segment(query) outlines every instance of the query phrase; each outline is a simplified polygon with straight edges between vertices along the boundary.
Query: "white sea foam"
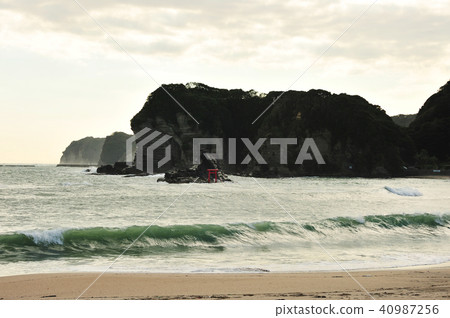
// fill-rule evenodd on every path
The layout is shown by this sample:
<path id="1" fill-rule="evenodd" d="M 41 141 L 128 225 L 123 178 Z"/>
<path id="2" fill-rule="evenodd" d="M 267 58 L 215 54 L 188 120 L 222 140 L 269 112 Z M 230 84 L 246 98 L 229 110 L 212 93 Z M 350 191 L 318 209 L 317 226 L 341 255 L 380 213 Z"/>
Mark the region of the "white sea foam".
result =
<path id="1" fill-rule="evenodd" d="M 388 186 L 385 186 L 385 189 L 390 192 L 401 196 L 421 196 L 423 195 L 419 190 L 411 188 L 392 188 Z"/>
<path id="2" fill-rule="evenodd" d="M 245 224 L 254 230 L 256 230 L 255 223 L 253 222 L 251 223 L 250 223 Z M 236 223 L 234 224 L 238 224 L 240 223 Z"/>
<path id="3" fill-rule="evenodd" d="M 93 184 L 86 181 L 82 181 L 84 182 L 62 182 L 61 185 L 66 186 L 81 186 L 85 185 L 88 186 L 92 186 Z"/>
<path id="4" fill-rule="evenodd" d="M 364 224 L 365 223 L 365 219 L 364 216 L 358 216 L 354 218 L 355 220 L 361 224 Z"/>
<path id="5" fill-rule="evenodd" d="M 161 174 L 154 174 L 149 176 L 149 177 L 154 178 L 162 178 L 166 175 L 163 173 L 159 173 Z"/>
<path id="6" fill-rule="evenodd" d="M 22 235 L 23 234 L 29 237 L 33 240 L 35 244 L 57 244 L 62 245 L 63 243 L 63 234 L 65 230 L 63 229 L 54 229 L 50 230 L 35 230 L 22 232 Z"/>

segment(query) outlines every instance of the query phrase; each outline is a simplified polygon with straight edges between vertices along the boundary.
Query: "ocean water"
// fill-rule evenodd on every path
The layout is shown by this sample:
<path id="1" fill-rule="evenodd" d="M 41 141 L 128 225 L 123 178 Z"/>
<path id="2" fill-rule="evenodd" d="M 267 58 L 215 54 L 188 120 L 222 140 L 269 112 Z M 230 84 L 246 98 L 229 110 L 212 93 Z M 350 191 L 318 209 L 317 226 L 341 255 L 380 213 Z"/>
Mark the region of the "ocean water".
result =
<path id="1" fill-rule="evenodd" d="M 158 176 L 127 178 L 119 176 L 101 176 L 89 175 L 80 168 L 39 166 L 35 167 L 0 167 L 0 276 L 30 273 L 60 272 L 103 271 L 150 225 L 148 229 L 117 261 L 109 270 L 117 272 L 219 272 L 297 271 L 386 268 L 444 263 L 450 261 L 450 180 L 412 179 L 361 179 L 309 178 L 257 179 L 232 176 L 234 183 L 202 184 L 177 184 L 157 183 Z"/>

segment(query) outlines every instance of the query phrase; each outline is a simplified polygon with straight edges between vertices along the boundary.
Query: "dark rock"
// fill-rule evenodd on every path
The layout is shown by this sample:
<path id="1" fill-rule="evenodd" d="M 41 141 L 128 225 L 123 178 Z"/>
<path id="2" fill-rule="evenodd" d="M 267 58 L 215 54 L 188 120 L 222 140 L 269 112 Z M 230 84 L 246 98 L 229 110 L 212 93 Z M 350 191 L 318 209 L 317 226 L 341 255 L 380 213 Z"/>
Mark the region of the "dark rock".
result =
<path id="1" fill-rule="evenodd" d="M 134 166 L 128 166 L 126 162 L 117 162 L 113 165 L 115 166 L 109 165 L 105 165 L 98 168 L 97 167 L 97 172 L 96 174 L 119 175 L 123 175 L 127 177 L 142 176 L 148 176 L 149 174 L 140 170 L 136 169 L 136 167 Z"/>
<path id="2" fill-rule="evenodd" d="M 128 166 L 122 170 L 123 175 L 124 174 L 131 175 L 131 174 L 138 175 L 143 173 L 144 172 L 138 169 L 134 166 Z"/>
<path id="3" fill-rule="evenodd" d="M 105 165 L 97 168 L 97 173 L 100 174 L 118 174 L 112 165 Z"/>
<path id="4" fill-rule="evenodd" d="M 158 182 L 163 181 L 170 183 L 190 183 L 194 182 L 199 183 L 208 183 L 208 169 L 218 169 L 217 174 L 217 182 L 222 182 L 231 181 L 228 176 L 223 173 L 218 164 L 216 160 L 202 153 L 201 157 L 201 161 L 200 165 L 192 167 L 187 169 L 176 169 L 166 172 L 164 178 L 158 179 Z M 210 182 L 215 182 L 215 178 L 214 175 L 211 175 Z"/>
<path id="5" fill-rule="evenodd" d="M 278 99 L 281 93 L 276 91 L 265 94 L 259 94 L 253 91 L 219 89 L 198 83 L 188 85 L 176 84 L 165 85 L 151 93 L 142 109 L 131 121 L 131 129 L 136 133 L 147 127 L 171 136 L 170 142 L 172 153 L 170 165 L 164 166 L 165 172 L 173 168 L 186 169 L 192 166 L 193 151 L 192 142 L 193 138 L 207 138 L 218 137 L 224 139 L 224 159 L 219 162 L 225 173 L 264 177 L 313 176 L 344 176 L 377 177 L 381 175 L 396 176 L 402 173 L 402 166 L 412 164 L 415 150 L 413 142 L 402 128 L 396 125 L 380 106 L 369 104 L 363 97 L 344 94 L 334 94 L 321 90 L 311 90 L 307 92 L 291 91 L 286 92 Z M 258 150 L 268 164 L 259 164 L 253 159 L 247 164 L 241 164 L 249 153 L 241 138 L 248 138 L 253 144 L 260 138 L 297 138 L 297 144 L 287 147 L 287 164 L 280 163 L 280 146 L 266 141 Z M 323 157 L 326 164 L 319 164 L 314 160 L 309 160 L 299 164 L 294 164 L 305 138 L 313 138 Z M 236 138 L 236 164 L 228 162 L 228 138 Z M 182 105 L 188 105 L 188 110 L 200 124 L 195 123 L 170 97 L 165 90 L 173 94 Z M 253 122 L 274 100 L 278 100 L 257 121 Z M 206 153 L 215 149 L 202 149 Z M 188 181 L 190 177 L 185 176 L 183 180 Z"/>
<path id="6" fill-rule="evenodd" d="M 128 168 L 129 167 L 126 162 L 115 162 L 114 165 L 114 169 L 118 171 L 123 171 L 123 170 Z"/>

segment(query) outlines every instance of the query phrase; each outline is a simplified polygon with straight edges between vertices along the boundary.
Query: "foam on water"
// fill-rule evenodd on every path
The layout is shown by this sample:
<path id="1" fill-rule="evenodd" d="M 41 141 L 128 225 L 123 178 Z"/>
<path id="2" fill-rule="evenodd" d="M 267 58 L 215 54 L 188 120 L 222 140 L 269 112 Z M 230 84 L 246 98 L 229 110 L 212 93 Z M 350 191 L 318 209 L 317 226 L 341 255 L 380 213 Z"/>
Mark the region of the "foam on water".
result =
<path id="1" fill-rule="evenodd" d="M 63 229 L 55 229 L 51 230 L 41 230 L 25 231 L 19 234 L 23 234 L 28 237 L 31 238 L 36 245 L 46 245 L 57 244 L 62 245 L 63 243 L 63 234 L 65 230 Z"/>
<path id="2" fill-rule="evenodd" d="M 402 196 L 421 196 L 423 195 L 419 190 L 410 188 L 394 188 L 387 186 L 385 186 L 385 189 L 390 192 L 397 195 Z"/>
<path id="3" fill-rule="evenodd" d="M 147 176 L 151 178 L 157 178 L 155 179 L 162 178 L 163 178 L 165 174 L 163 173 L 159 174 L 155 174 Z"/>
<path id="4" fill-rule="evenodd" d="M 61 185 L 64 186 L 92 186 L 93 184 L 89 182 L 85 181 L 81 182 L 62 182 Z"/>

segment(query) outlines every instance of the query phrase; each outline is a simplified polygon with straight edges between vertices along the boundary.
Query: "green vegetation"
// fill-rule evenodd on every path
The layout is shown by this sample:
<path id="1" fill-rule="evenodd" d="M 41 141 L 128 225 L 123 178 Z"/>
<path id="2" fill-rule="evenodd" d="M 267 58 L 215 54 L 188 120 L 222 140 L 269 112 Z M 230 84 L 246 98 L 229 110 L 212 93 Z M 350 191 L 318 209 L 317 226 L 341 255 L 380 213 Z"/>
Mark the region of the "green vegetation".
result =
<path id="1" fill-rule="evenodd" d="M 229 166 L 224 162 L 226 172 L 269 176 L 316 175 L 382 176 L 401 175 L 403 166 L 414 162 L 415 148 L 413 142 L 404 129 L 398 127 L 380 106 L 371 105 L 364 98 L 342 94 L 337 95 L 321 90 L 311 90 L 307 92 L 290 91 L 284 94 L 256 123 L 252 125 L 253 120 L 278 97 L 281 92 L 271 92 L 265 95 L 250 91 L 218 89 L 201 84 L 173 84 L 163 86 L 200 122 L 199 126 L 160 88 L 152 93 L 142 109 L 131 121 L 132 130 L 136 132 L 145 127 L 150 127 L 174 136 L 176 150 L 171 159 L 188 167 L 191 156 L 190 144 L 192 137 L 250 138 L 254 143 L 258 138 L 298 138 L 301 146 L 303 138 L 314 137 L 327 164 L 318 166 L 313 160 L 301 165 L 294 165 L 295 159 L 299 152 L 299 145 L 288 147 L 288 167 L 278 164 L 279 146 L 265 145 L 259 150 L 270 165 L 258 166 L 252 161 L 250 165 L 236 166 Z M 248 153 L 243 143 L 237 143 L 237 158 L 240 162 Z"/>
<path id="2" fill-rule="evenodd" d="M 393 116 L 391 117 L 395 124 L 402 127 L 408 127 L 412 121 L 416 118 L 417 115 L 415 114 L 398 114 L 400 115 Z"/>
<path id="3" fill-rule="evenodd" d="M 421 169 L 445 169 L 450 167 L 450 81 L 427 100 L 417 115 L 400 115 L 390 118 L 381 107 L 369 103 L 361 97 L 342 94 L 335 94 L 322 90 L 311 90 L 307 92 L 288 91 L 253 124 L 252 123 L 282 92 L 263 94 L 252 91 L 219 89 L 198 83 L 164 85 L 164 89 L 160 88 L 151 93 L 140 112 L 135 115 L 131 121 L 132 130 L 136 133 L 147 126 L 171 136 L 172 154 L 171 167 L 186 168 L 192 166 L 192 138 L 219 137 L 226 139 L 237 138 L 237 163 L 241 162 L 249 152 L 239 138 L 248 138 L 254 143 L 260 138 L 298 138 L 298 144 L 288 146 L 288 165 L 279 164 L 279 146 L 265 142 L 259 151 L 269 165 L 257 165 L 253 159 L 248 165 L 231 165 L 227 163 L 228 153 L 227 143 L 224 147 L 225 160 L 221 163 L 225 172 L 247 175 L 274 176 L 299 176 L 304 175 L 377 177 L 400 176 L 408 173 L 405 167 L 414 166 Z M 61 159 L 61 163 L 113 164 L 125 160 L 125 144 L 130 135 L 117 132 L 105 139 L 88 137 L 71 143 Z M 327 165 L 319 165 L 314 161 L 307 161 L 302 165 L 294 164 L 304 139 L 313 137 Z M 199 123 L 198 125 L 164 90 L 174 96 Z"/>
<path id="4" fill-rule="evenodd" d="M 227 161 L 229 151 L 225 140 L 224 159 L 221 163 L 225 172 L 259 176 L 301 176 L 305 175 L 383 177 L 404 175 L 418 170 L 405 167 L 414 167 L 428 170 L 435 169 L 448 170 L 450 166 L 450 81 L 427 100 L 417 115 L 400 115 L 390 118 L 380 106 L 370 104 L 363 97 L 344 94 L 335 94 L 322 90 L 311 90 L 307 92 L 288 91 L 253 124 L 255 120 L 282 92 L 263 94 L 252 91 L 219 89 L 198 83 L 163 85 L 165 89 L 192 114 L 199 124 L 182 110 L 178 104 L 161 88 L 151 93 L 142 109 L 131 119 L 131 128 L 136 133 L 146 126 L 171 136 L 172 154 L 171 167 L 186 168 L 192 166 L 192 139 L 210 137 L 237 138 L 236 159 L 239 164 L 250 152 L 238 138 L 248 138 L 254 143 L 260 138 L 298 138 L 297 145 L 288 146 L 288 165 L 279 164 L 279 145 L 271 145 L 268 141 L 258 150 L 269 165 L 257 165 L 254 159 L 247 165 L 230 165 Z M 71 143 L 61 158 L 61 164 L 112 164 L 125 160 L 125 144 L 130 135 L 120 132 L 116 132 L 105 139 L 89 137 Z M 319 165 L 314 161 L 306 161 L 301 165 L 296 165 L 295 161 L 305 137 L 314 139 L 327 165 Z"/>
<path id="5" fill-rule="evenodd" d="M 431 96 L 420 109 L 415 120 L 409 125 L 409 132 L 414 141 L 419 152 L 428 156 L 437 158 L 441 165 L 446 162 L 450 163 L 450 81 L 440 88 L 438 92 Z"/>

